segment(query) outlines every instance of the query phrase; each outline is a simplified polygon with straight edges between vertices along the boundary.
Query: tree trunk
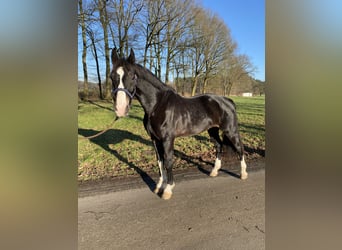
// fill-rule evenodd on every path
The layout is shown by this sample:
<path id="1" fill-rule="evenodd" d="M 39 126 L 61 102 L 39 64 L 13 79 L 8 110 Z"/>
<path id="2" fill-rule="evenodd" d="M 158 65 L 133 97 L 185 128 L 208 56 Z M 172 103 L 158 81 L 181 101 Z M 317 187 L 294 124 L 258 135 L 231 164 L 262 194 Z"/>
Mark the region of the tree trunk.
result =
<path id="1" fill-rule="evenodd" d="M 179 69 L 175 69 L 176 73 L 176 77 L 174 79 L 174 85 L 176 89 L 177 94 L 178 93 L 181 93 L 181 89 L 179 85 Z"/>
<path id="2" fill-rule="evenodd" d="M 123 17 L 124 13 L 123 12 L 123 0 L 120 0 L 119 3 L 118 18 L 117 29 L 117 33 L 119 45 L 118 49 L 119 57 L 123 57 L 124 56 L 123 51 L 123 34 L 122 36 Z"/>
<path id="3" fill-rule="evenodd" d="M 152 55 L 153 55 L 152 47 L 150 47 L 150 58 L 149 59 L 150 63 L 149 61 L 150 66 L 150 70 L 152 73 L 152 68 L 154 64 Z"/>
<path id="4" fill-rule="evenodd" d="M 111 25 L 109 25 L 109 28 L 112 40 L 114 47 L 117 48 L 116 42 L 115 41 L 115 37 L 113 29 Z"/>
<path id="5" fill-rule="evenodd" d="M 83 92 L 84 90 L 84 97 L 86 101 L 88 98 L 89 93 L 88 86 L 88 76 L 86 59 L 87 53 L 86 34 L 85 20 L 84 16 L 83 5 L 82 0 L 79 0 L 80 17 L 82 33 L 82 44 L 83 42 L 82 59 L 83 71 L 84 79 L 84 87 Z"/>
<path id="6" fill-rule="evenodd" d="M 99 65 L 98 57 L 97 52 L 97 50 L 95 42 L 95 38 L 93 32 L 90 30 L 87 31 L 87 32 L 92 44 L 94 53 L 94 57 L 96 64 L 97 75 L 98 79 L 99 89 L 99 96 L 102 101 L 103 98 L 102 90 L 101 79 Z"/>
<path id="7" fill-rule="evenodd" d="M 182 52 L 182 62 L 183 78 L 183 83 L 182 90 L 182 94 L 185 95 L 185 94 L 186 88 L 185 90 L 186 80 L 185 82 L 186 78 L 186 69 L 185 62 L 185 58 L 184 49 Z"/>
<path id="8" fill-rule="evenodd" d="M 205 94 L 206 93 L 206 89 L 208 81 L 208 79 L 206 76 L 203 83 L 202 94 Z"/>
<path id="9" fill-rule="evenodd" d="M 96 65 L 97 74 L 98 78 L 99 92 L 99 96 L 102 101 L 103 98 L 102 89 L 101 78 L 100 74 L 99 63 L 97 53 L 97 49 L 96 49 L 94 37 L 92 35 L 92 45 L 93 43 L 94 54 Z"/>
<path id="10" fill-rule="evenodd" d="M 223 96 L 227 96 L 228 95 L 227 92 L 227 87 L 228 87 L 226 83 L 224 83 L 223 86 Z"/>
<path id="11" fill-rule="evenodd" d="M 147 59 L 148 47 L 146 43 L 144 50 L 143 62 L 143 66 L 146 67 Z"/>
<path id="12" fill-rule="evenodd" d="M 107 31 L 108 23 L 108 17 L 106 9 L 106 0 L 100 0 L 99 3 L 100 20 L 103 30 L 104 39 L 105 51 L 106 72 L 106 80 L 105 84 L 106 88 L 105 94 L 105 98 L 108 99 L 111 97 L 111 83 L 109 77 L 110 79 L 110 61 L 108 35 L 108 29 Z"/>
<path id="13" fill-rule="evenodd" d="M 165 80 L 165 84 L 168 84 L 169 80 L 169 69 L 170 65 L 169 61 L 166 61 L 166 65 Z"/>
<path id="14" fill-rule="evenodd" d="M 167 26 L 166 41 L 167 53 L 166 57 L 166 61 L 165 78 L 165 84 L 168 84 L 169 79 L 169 75 L 170 59 L 170 48 L 171 44 L 170 31 L 170 22 L 168 22 Z"/>
<path id="15" fill-rule="evenodd" d="M 193 97 L 196 93 L 196 91 L 198 83 L 198 76 L 195 76 L 194 83 L 192 89 L 191 97 L 192 95 Z"/>
<path id="16" fill-rule="evenodd" d="M 228 82 L 227 91 L 227 96 L 229 96 L 232 88 L 233 83 L 230 81 Z"/>
<path id="17" fill-rule="evenodd" d="M 125 53 L 125 57 L 128 57 L 129 56 L 128 52 L 129 54 L 128 39 L 128 31 L 129 27 L 127 26 L 125 26 L 124 29 L 124 37 L 123 41 L 124 39 L 124 44 L 125 48 L 124 49 Z"/>
<path id="18" fill-rule="evenodd" d="M 103 99 L 102 88 L 101 79 L 99 65 L 98 59 L 97 52 L 95 44 L 94 45 L 94 52 L 96 64 L 96 67 L 98 79 L 99 91 L 99 96 L 102 101 Z"/>
<path id="19" fill-rule="evenodd" d="M 160 45 L 159 36 L 158 38 L 157 53 L 157 75 L 160 80 L 161 78 L 161 52 Z"/>

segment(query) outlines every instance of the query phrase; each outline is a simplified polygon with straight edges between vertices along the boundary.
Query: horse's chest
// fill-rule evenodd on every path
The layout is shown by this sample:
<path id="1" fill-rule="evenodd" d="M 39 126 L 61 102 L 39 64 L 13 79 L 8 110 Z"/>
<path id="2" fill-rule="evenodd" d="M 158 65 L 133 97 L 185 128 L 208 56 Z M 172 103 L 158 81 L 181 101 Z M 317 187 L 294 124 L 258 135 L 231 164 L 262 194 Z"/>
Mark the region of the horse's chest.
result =
<path id="1" fill-rule="evenodd" d="M 172 117 L 169 117 L 171 116 L 164 112 L 162 113 L 154 113 L 150 115 L 147 122 L 147 126 L 146 126 L 149 132 L 150 133 L 154 136 L 159 139 L 163 139 L 164 137 L 169 135 L 173 135 L 174 131 L 174 126 Z"/>
<path id="2" fill-rule="evenodd" d="M 156 139 L 161 139 L 162 136 L 160 132 L 160 124 L 157 119 L 154 118 L 156 117 L 151 117 L 151 116 L 147 119 L 146 124 L 146 129 L 151 136 L 158 138 Z"/>

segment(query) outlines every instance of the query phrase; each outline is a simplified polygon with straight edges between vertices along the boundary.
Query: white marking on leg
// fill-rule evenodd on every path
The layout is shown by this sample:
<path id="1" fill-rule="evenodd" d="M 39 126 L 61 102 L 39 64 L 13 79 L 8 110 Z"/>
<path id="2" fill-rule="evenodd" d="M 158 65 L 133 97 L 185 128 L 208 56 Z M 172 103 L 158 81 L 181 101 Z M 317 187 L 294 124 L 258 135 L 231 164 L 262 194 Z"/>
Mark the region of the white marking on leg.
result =
<path id="1" fill-rule="evenodd" d="M 116 112 L 119 117 L 122 116 L 126 115 L 126 109 L 129 104 L 127 101 L 126 93 L 122 91 L 118 91 L 117 93 L 116 100 Z M 120 78 L 120 82 L 118 88 L 124 88 L 123 80 L 124 72 L 123 67 L 119 67 L 116 71 Z"/>
<path id="2" fill-rule="evenodd" d="M 247 167 L 246 163 L 244 159 L 244 157 L 243 155 L 241 162 L 241 179 L 247 179 L 248 175 L 247 170 L 246 172 Z"/>
<path id="3" fill-rule="evenodd" d="M 165 191 L 171 193 L 172 193 L 172 189 L 175 187 L 175 183 L 171 184 L 173 185 L 167 184 L 165 190 Z"/>
<path id="4" fill-rule="evenodd" d="M 160 172 L 160 177 L 157 185 L 156 186 L 155 191 L 154 189 L 154 193 L 158 193 L 160 189 L 162 186 L 164 180 L 164 176 L 165 174 L 163 170 L 162 163 L 161 161 L 158 161 L 158 164 Z"/>
<path id="5" fill-rule="evenodd" d="M 171 184 L 173 185 L 167 184 L 166 186 L 163 193 L 162 198 L 165 200 L 170 199 L 172 195 L 172 190 L 175 186 L 175 183 Z"/>
<path id="6" fill-rule="evenodd" d="M 218 175 L 218 171 L 221 167 L 221 160 L 218 158 L 216 158 L 214 167 L 211 172 L 210 175 L 212 177 L 214 177 Z"/>

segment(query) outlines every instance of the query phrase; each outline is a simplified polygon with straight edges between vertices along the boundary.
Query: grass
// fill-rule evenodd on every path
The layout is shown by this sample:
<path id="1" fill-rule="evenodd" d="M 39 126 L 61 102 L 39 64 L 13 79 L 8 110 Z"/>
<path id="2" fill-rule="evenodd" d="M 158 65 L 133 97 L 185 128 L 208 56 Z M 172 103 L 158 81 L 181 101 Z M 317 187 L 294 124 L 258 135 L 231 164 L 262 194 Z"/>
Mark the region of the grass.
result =
<path id="1" fill-rule="evenodd" d="M 78 140 L 78 177 L 79 181 L 93 180 L 111 177 L 135 175 L 140 171 L 144 171 L 148 173 L 158 173 L 158 167 L 154 150 L 151 141 L 144 128 L 142 120 L 144 115 L 143 110 L 137 101 L 134 100 L 128 117 L 116 121 L 112 128 L 103 134 L 93 139 Z M 236 102 L 240 127 L 240 131 L 247 155 L 247 159 L 251 159 L 262 157 L 265 151 L 265 97 L 259 97 L 247 98 L 239 97 L 231 97 Z M 174 169 L 182 169 L 195 166 L 199 164 L 205 164 L 212 163 L 215 158 L 215 151 L 213 145 L 210 141 L 206 131 L 196 136 L 176 138 L 175 143 L 175 156 Z M 96 102 L 80 102 L 78 106 L 78 130 L 79 138 L 96 134 L 110 124 L 115 117 L 112 106 L 112 103 L 104 101 L 98 101 Z"/>

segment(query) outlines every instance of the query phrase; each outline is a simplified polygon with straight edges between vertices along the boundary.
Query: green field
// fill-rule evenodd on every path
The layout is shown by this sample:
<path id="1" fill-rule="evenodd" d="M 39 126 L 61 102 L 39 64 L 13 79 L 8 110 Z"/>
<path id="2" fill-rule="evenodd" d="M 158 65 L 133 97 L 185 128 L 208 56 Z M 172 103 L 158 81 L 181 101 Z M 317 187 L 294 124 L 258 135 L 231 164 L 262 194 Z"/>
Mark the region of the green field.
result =
<path id="1" fill-rule="evenodd" d="M 129 116 L 116 121 L 112 128 L 103 134 L 95 138 L 82 140 L 81 137 L 93 135 L 100 131 L 110 124 L 116 115 L 112 110 L 112 103 L 104 101 L 98 101 L 94 102 L 80 102 L 78 105 L 78 132 L 79 136 L 78 145 L 78 177 L 79 181 L 92 180 L 111 177 L 132 175 L 136 175 L 140 170 L 150 173 L 158 173 L 158 167 L 153 147 L 151 142 L 143 126 L 143 110 L 137 101 L 133 101 Z M 265 151 L 265 97 L 259 97 L 247 98 L 239 97 L 232 97 L 237 106 L 241 137 L 245 146 L 247 156 L 247 160 L 249 160 L 263 156 Z M 175 143 L 175 156 L 174 169 L 181 169 L 198 166 L 198 164 L 206 164 L 215 160 L 215 151 L 213 145 L 210 141 L 206 131 L 196 136 L 176 138 Z"/>

